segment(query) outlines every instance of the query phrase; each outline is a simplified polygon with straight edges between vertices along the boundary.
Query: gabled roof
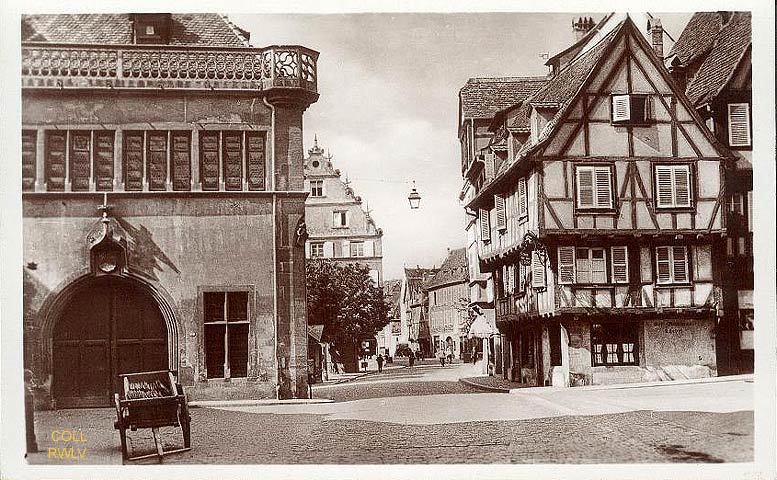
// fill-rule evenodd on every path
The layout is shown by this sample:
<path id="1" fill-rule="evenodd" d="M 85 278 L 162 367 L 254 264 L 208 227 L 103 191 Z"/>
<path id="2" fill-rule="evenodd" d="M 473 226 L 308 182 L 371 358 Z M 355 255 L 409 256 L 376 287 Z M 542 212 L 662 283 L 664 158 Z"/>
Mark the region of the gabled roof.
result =
<path id="1" fill-rule="evenodd" d="M 424 286 L 427 289 L 432 289 L 456 283 L 463 283 L 469 281 L 466 251 L 465 248 L 450 250 L 447 257 L 444 261 L 439 270 Z"/>
<path id="2" fill-rule="evenodd" d="M 593 38 L 614 14 L 614 11 L 604 17 L 582 37 L 574 43 L 560 52 L 552 56 L 546 61 L 545 65 L 551 65 L 560 57 L 564 55 L 583 48 L 589 41 L 593 40 Z"/>
<path id="3" fill-rule="evenodd" d="M 459 92 L 462 119 L 489 119 L 501 110 L 519 103 L 537 91 L 548 79 L 544 77 L 509 77 L 487 78 L 470 78 Z"/>
<path id="4" fill-rule="evenodd" d="M 693 104 L 698 107 L 707 103 L 719 94 L 729 82 L 741 61 L 752 45 L 751 20 L 751 12 L 734 12 L 729 22 L 723 26 L 714 38 L 706 56 L 698 71 L 686 88 L 686 94 Z M 690 23 L 686 30 L 691 27 Z"/>
<path id="5" fill-rule="evenodd" d="M 132 34 L 131 13 L 120 14 L 55 14 L 23 15 L 22 20 L 22 41 L 35 41 L 55 43 L 94 44 L 132 44 Z M 171 14 L 172 26 L 170 45 L 212 46 L 243 47 L 249 46 L 247 35 L 222 15 L 213 13 L 199 13 L 195 14 Z"/>
<path id="6" fill-rule="evenodd" d="M 684 66 L 694 62 L 698 57 L 706 54 L 712 46 L 716 36 L 723 25 L 723 19 L 720 13 L 716 12 L 697 12 L 691 18 L 678 39 L 676 43 L 667 56 L 667 58 L 675 57 L 678 64 Z"/>

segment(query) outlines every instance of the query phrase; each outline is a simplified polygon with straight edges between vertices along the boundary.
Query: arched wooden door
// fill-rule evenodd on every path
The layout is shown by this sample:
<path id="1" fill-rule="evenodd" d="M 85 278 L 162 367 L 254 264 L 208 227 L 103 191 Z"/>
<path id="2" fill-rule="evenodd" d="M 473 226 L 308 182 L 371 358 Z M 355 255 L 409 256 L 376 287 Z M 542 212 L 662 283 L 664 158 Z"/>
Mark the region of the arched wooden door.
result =
<path id="1" fill-rule="evenodd" d="M 131 280 L 112 277 L 105 277 L 94 280 L 78 290 L 66 304 L 55 326 L 53 336 L 53 368 L 52 393 L 59 408 L 111 406 L 113 393 L 119 389 L 117 374 L 164 369 L 168 367 L 167 329 L 158 305 L 150 293 Z"/>

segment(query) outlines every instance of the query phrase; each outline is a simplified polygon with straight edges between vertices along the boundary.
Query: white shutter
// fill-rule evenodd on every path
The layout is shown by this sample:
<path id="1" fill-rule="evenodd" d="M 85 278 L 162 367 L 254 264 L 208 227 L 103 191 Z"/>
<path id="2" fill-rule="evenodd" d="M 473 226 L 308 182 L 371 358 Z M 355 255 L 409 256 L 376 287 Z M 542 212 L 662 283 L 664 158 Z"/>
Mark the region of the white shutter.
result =
<path id="1" fill-rule="evenodd" d="M 577 283 L 591 283 L 591 264 L 590 257 L 591 251 L 587 248 L 577 248 L 575 254 L 575 275 Z"/>
<path id="2" fill-rule="evenodd" d="M 748 232 L 753 232 L 753 212 L 754 208 L 753 201 L 753 191 L 751 190 L 747 192 L 747 203 L 746 207 L 747 207 L 748 228 Z"/>
<path id="3" fill-rule="evenodd" d="M 307 258 L 311 258 L 311 243 L 310 241 L 306 241 L 305 244 L 305 257 Z"/>
<path id="4" fill-rule="evenodd" d="M 484 156 L 484 161 L 485 165 L 484 169 L 485 173 L 485 179 L 490 180 L 494 177 L 495 173 L 495 154 L 491 153 L 485 153 Z"/>
<path id="5" fill-rule="evenodd" d="M 611 171 L 609 167 L 597 167 L 594 169 L 595 177 L 595 193 L 596 197 L 595 204 L 596 208 L 612 208 L 611 180 L 610 175 L 611 175 Z"/>
<path id="6" fill-rule="evenodd" d="M 672 283 L 671 270 L 670 247 L 662 246 L 656 248 L 656 284 L 667 284 Z"/>
<path id="7" fill-rule="evenodd" d="M 595 206 L 594 201 L 594 177 L 593 167 L 579 167 L 576 169 L 577 175 L 577 204 L 578 208 L 591 208 Z"/>
<path id="8" fill-rule="evenodd" d="M 345 257 L 350 257 L 350 243 L 347 239 L 342 242 L 342 256 Z"/>
<path id="9" fill-rule="evenodd" d="M 323 243 L 323 253 L 325 258 L 333 258 L 334 254 L 333 243 L 328 241 Z"/>
<path id="10" fill-rule="evenodd" d="M 545 269 L 545 265 L 541 260 L 536 250 L 532 252 L 532 287 L 538 288 L 546 286 Z"/>
<path id="11" fill-rule="evenodd" d="M 656 201 L 658 207 L 672 207 L 674 203 L 673 199 L 672 176 L 672 171 L 671 166 L 663 165 L 658 165 L 656 168 Z"/>
<path id="12" fill-rule="evenodd" d="M 628 283 L 629 280 L 628 275 L 628 251 L 626 246 L 611 246 L 612 282 L 615 283 Z"/>
<path id="13" fill-rule="evenodd" d="M 745 103 L 737 103 L 733 104 L 728 104 L 728 133 L 729 147 L 751 146 L 750 114 L 749 109 L 749 104 Z"/>
<path id="14" fill-rule="evenodd" d="M 518 214 L 519 218 L 523 217 L 527 215 L 527 178 L 521 178 L 518 182 L 518 197 L 517 201 L 518 205 Z"/>
<path id="15" fill-rule="evenodd" d="M 674 246 L 672 254 L 672 261 L 673 283 L 686 283 L 689 281 L 688 272 L 687 249 L 683 246 Z"/>
<path id="16" fill-rule="evenodd" d="M 600 284 L 606 283 L 606 262 L 604 249 L 598 248 L 590 250 L 591 258 L 591 283 Z"/>
<path id="17" fill-rule="evenodd" d="M 490 241 L 490 227 L 489 210 L 481 208 L 479 210 L 479 214 L 481 233 L 481 240 L 485 242 Z"/>
<path id="18" fill-rule="evenodd" d="M 365 240 L 367 241 L 364 241 L 364 255 L 368 257 L 371 257 L 375 255 L 374 252 L 374 245 L 373 241 L 369 240 Z"/>
<path id="19" fill-rule="evenodd" d="M 503 231 L 507 229 L 506 208 L 504 195 L 498 194 L 493 196 L 494 198 L 496 227 L 498 231 Z"/>
<path id="20" fill-rule="evenodd" d="M 622 122 L 631 120 L 630 103 L 630 99 L 629 95 L 612 95 L 612 122 Z"/>
<path id="21" fill-rule="evenodd" d="M 570 246 L 565 246 L 563 247 L 558 247 L 558 258 L 559 284 L 570 284 L 575 282 L 575 248 Z"/>
<path id="22" fill-rule="evenodd" d="M 690 198 L 690 176 L 689 167 L 685 165 L 674 166 L 674 173 L 675 205 L 677 207 L 690 207 L 691 203 Z"/>

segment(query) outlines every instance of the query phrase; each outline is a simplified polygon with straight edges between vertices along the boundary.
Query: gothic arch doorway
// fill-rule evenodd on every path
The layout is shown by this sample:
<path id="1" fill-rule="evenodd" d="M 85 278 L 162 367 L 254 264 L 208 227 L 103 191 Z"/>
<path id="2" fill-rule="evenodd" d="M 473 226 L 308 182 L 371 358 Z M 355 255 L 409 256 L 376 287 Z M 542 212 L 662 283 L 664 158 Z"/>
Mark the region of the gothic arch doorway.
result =
<path id="1" fill-rule="evenodd" d="M 149 291 L 138 282 L 130 279 L 114 276 L 105 276 L 92 279 L 79 286 L 60 310 L 52 335 L 52 394 L 58 408 L 111 406 L 113 393 L 119 390 L 117 374 L 154 370 L 168 369 L 169 364 L 167 327 L 157 302 Z"/>

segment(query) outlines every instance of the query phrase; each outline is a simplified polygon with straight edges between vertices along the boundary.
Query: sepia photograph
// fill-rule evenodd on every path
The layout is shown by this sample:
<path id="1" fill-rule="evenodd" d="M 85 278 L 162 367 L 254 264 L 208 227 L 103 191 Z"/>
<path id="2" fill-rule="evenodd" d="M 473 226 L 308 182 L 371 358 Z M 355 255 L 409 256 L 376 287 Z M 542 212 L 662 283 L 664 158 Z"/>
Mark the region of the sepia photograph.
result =
<path id="1" fill-rule="evenodd" d="M 106 475 L 163 476 L 160 465 L 254 465 L 242 474 L 292 479 L 282 467 L 331 466 L 327 470 L 294 470 L 296 478 L 459 478 L 455 467 L 480 466 L 483 478 L 515 478 L 521 466 L 563 478 L 587 474 L 596 478 L 649 477 L 770 478 L 774 475 L 774 250 L 774 6 L 689 3 L 682 12 L 664 2 L 652 12 L 580 3 L 528 12 L 512 4 L 483 9 L 392 10 L 268 8 L 176 2 L 135 12 L 129 3 L 84 10 L 3 9 L 3 25 L 16 29 L 3 49 L 4 91 L 18 98 L 18 112 L 3 121 L 3 203 L 3 397 L 15 407 L 2 407 L 4 445 L 11 478 Z M 212 476 L 211 470 L 192 467 L 174 474 L 183 478 Z M 414 473 L 392 467 L 437 466 Z M 752 41 L 758 21 L 762 42 Z"/>

